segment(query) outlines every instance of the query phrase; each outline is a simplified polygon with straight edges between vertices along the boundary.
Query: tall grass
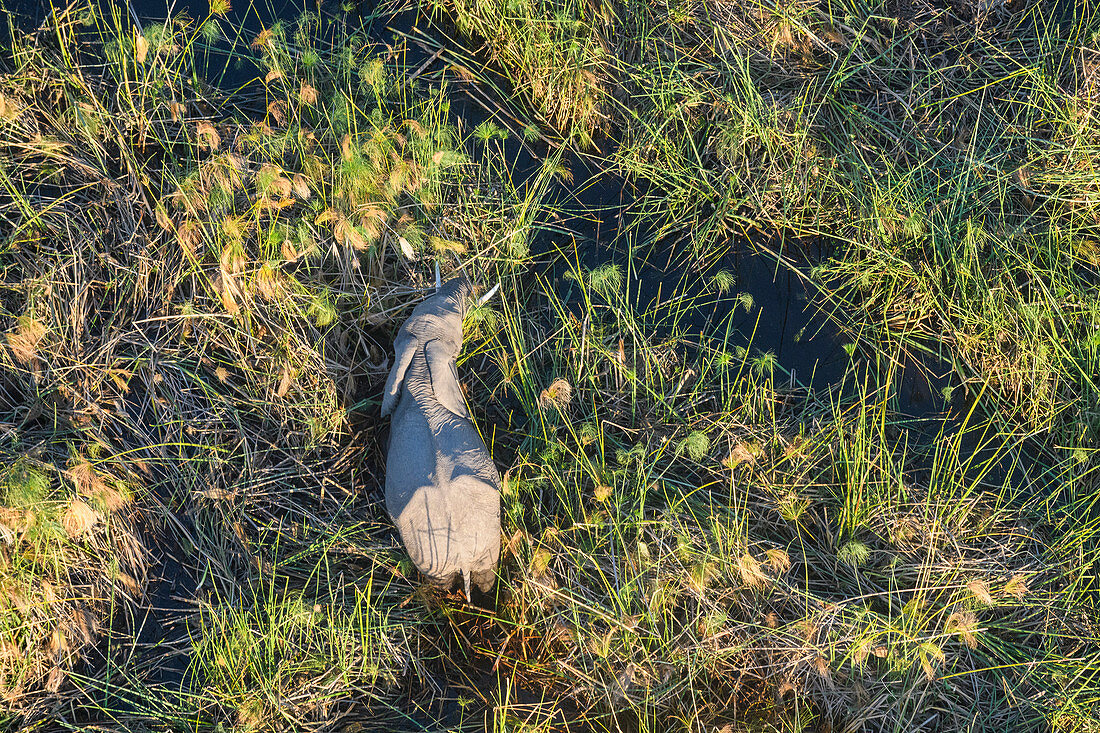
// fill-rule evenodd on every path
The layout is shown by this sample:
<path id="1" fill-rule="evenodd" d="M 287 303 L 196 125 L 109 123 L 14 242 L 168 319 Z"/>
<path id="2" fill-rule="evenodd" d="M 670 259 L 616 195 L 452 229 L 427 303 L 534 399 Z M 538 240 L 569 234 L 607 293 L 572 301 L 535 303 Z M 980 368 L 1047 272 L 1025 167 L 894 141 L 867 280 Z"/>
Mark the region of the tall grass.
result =
<path id="1" fill-rule="evenodd" d="M 597 727 L 630 725 L 642 730 L 707 729 L 754 719 L 795 727 L 828 721 L 851 728 L 960 730 L 970 724 L 1030 726 L 1087 706 L 1088 685 L 1073 693 L 1050 672 L 1064 667 L 1086 681 L 1094 674 L 1094 635 L 1075 650 L 1035 647 L 1030 625 L 1082 602 L 1074 583 L 1085 566 L 1069 570 L 1054 560 L 1062 551 L 1044 541 L 1066 531 L 1079 551 L 1088 552 L 1090 531 L 1057 522 L 1034 528 L 1050 492 L 1070 488 L 1066 462 L 1023 499 L 1004 460 L 1019 461 L 1019 447 L 978 416 L 928 439 L 890 411 L 890 386 L 873 390 L 856 371 L 848 396 L 809 398 L 784 393 L 746 357 L 718 368 L 717 352 L 729 344 L 692 344 L 649 337 L 648 314 L 634 312 L 621 291 L 603 291 L 578 323 L 567 304 L 551 296 L 552 320 L 538 329 L 518 311 L 504 313 L 497 363 L 539 365 L 504 382 L 527 411 L 505 493 L 509 556 L 499 614 L 522 631 L 498 660 L 545 683 L 549 666 L 551 685 Z M 607 276 L 578 270 L 576 279 L 590 293 Z M 485 388 L 505 377 L 490 370 Z"/>
<path id="2" fill-rule="evenodd" d="M 614 132 L 619 144 L 589 158 L 641 192 L 612 262 L 585 263 L 569 245 L 567 148 L 529 141 L 542 160 L 528 177 L 516 170 L 505 121 L 456 119 L 451 84 L 479 78 L 474 68 L 402 62 L 407 33 L 386 50 L 343 19 L 307 15 L 238 41 L 230 54 L 260 67 L 261 79 L 231 96 L 192 82 L 190 71 L 226 30 L 217 15 L 134 30 L 126 17 L 75 5 L 18 42 L 0 78 L 0 330 L 0 604 L 0 701 L 8 728 L 92 725 L 200 730 L 394 730 L 1089 729 L 1096 726 L 1095 313 L 1090 209 L 1087 14 L 1057 22 L 1040 6 L 1018 14 L 979 6 L 894 16 L 873 4 L 432 5 L 478 35 L 532 111 L 578 146 Z M 430 280 L 431 263 L 503 283 L 501 299 L 471 311 L 460 370 L 476 420 L 504 476 L 502 578 L 482 609 L 420 583 L 381 508 L 385 435 L 375 411 L 395 328 Z M 813 274 L 845 312 L 857 347 L 844 378 L 830 388 L 802 389 L 775 358 L 726 329 L 696 336 L 686 324 L 711 293 L 753 305 L 728 269 L 706 281 L 693 275 L 751 231 L 829 237 L 837 249 Z M 932 352 L 955 366 L 950 419 L 916 421 L 895 411 L 905 358 Z M 644 308 L 634 276 L 656 240 L 673 245 L 687 273 L 668 302 Z"/>
<path id="3" fill-rule="evenodd" d="M 836 253 L 816 274 L 849 313 L 867 313 L 851 330 L 884 351 L 943 352 L 964 382 L 998 402 L 985 407 L 1028 429 L 1049 432 L 1054 443 L 1087 447 L 1097 438 L 1096 259 L 1093 228 L 1094 67 L 1088 42 L 1096 22 L 1089 8 L 1038 4 L 1018 9 L 979 3 L 894 9 L 875 2 L 809 3 L 628 4 L 605 18 L 557 6 L 525 11 L 495 31 L 500 9 L 454 6 L 458 27 L 498 45 L 524 42 L 545 19 L 575 12 L 577 33 L 608 48 L 592 85 L 618 134 L 608 162 L 643 189 L 633 219 L 650 237 L 676 240 L 685 262 L 711 262 L 725 252 L 736 235 L 755 232 L 828 238 Z M 505 57 L 499 63 L 520 88 L 545 74 L 537 66 Z"/>
<path id="4" fill-rule="evenodd" d="M 615 11 L 610 4 L 597 5 L 575 2 L 560 3 L 541 0 L 484 1 L 469 3 L 464 0 L 446 0 L 428 5 L 434 12 L 452 20 L 460 33 L 485 39 L 488 59 L 501 65 L 514 85 L 514 92 L 520 95 L 566 138 L 584 147 L 591 147 L 609 127 L 606 67 L 609 59 L 609 43 L 597 29 L 610 27 Z M 467 75 L 476 70 L 464 70 Z"/>
<path id="5" fill-rule="evenodd" d="M 264 110 L 257 121 L 209 114 L 229 106 L 219 91 L 197 92 L 189 75 L 218 18 L 176 19 L 135 32 L 126 17 L 76 6 L 53 14 L 40 33 L 19 39 L 3 79 L 3 348 L 4 491 L 4 708 L 19 726 L 66 705 L 70 719 L 147 714 L 176 726 L 198 719 L 258 729 L 273 725 L 309 725 L 395 698 L 395 659 L 409 659 L 426 626 L 390 623 L 392 573 L 407 574 L 376 534 L 381 509 L 365 492 L 377 489 L 377 425 L 350 422 L 350 409 L 369 403 L 372 386 L 386 371 L 390 324 L 429 276 L 425 258 L 446 264 L 507 255 L 517 265 L 526 257 L 518 243 L 529 223 L 508 213 L 535 204 L 540 187 L 479 189 L 442 85 L 405 84 L 402 70 L 342 26 L 310 16 L 247 40 L 264 82 L 232 102 Z M 388 562 L 375 590 L 346 586 L 340 573 L 319 575 L 338 541 L 353 558 L 369 550 Z M 179 611 L 165 621 L 173 636 L 151 643 L 141 639 L 146 608 L 170 606 L 177 582 L 199 625 L 188 632 Z M 494 181 L 505 168 L 498 152 L 488 154 L 479 174 Z M 164 686 L 158 667 L 186 669 L 184 688 Z M 347 665 L 339 677 L 304 679 L 338 659 Z M 168 558 L 179 562 L 181 577 L 158 580 Z M 302 628 L 298 605 L 323 607 Z M 284 703 L 300 693 L 303 707 L 288 711 Z M 346 572 L 359 583 L 362 566 Z"/>

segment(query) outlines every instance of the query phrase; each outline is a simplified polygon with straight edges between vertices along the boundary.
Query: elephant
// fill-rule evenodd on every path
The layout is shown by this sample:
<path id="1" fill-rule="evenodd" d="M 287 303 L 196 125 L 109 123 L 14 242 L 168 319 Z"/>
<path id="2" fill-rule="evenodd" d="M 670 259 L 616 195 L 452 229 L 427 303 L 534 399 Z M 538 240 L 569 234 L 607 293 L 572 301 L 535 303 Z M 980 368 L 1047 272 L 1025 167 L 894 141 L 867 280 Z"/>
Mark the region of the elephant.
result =
<path id="1" fill-rule="evenodd" d="M 500 475 L 469 413 L 460 387 L 455 362 L 463 343 L 462 323 L 472 286 L 465 277 L 457 277 L 438 287 L 436 293 L 419 304 L 400 328 L 395 341 L 395 360 L 383 392 L 382 416 L 392 415 L 386 468 L 385 497 L 387 509 L 415 566 L 432 582 L 450 589 L 459 574 L 463 578 L 468 603 L 472 584 L 487 592 L 492 588 L 500 552 Z"/>

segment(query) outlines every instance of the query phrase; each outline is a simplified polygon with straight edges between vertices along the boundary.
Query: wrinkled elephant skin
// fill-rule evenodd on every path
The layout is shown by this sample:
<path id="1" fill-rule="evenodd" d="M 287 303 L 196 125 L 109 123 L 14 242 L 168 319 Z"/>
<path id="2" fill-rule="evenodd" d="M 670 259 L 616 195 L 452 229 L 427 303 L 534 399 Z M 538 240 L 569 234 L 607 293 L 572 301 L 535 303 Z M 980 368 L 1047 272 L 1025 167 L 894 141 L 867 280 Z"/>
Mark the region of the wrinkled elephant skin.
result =
<path id="1" fill-rule="evenodd" d="M 472 583 L 485 592 L 492 587 L 500 551 L 500 475 L 467 410 L 454 363 L 462 347 L 462 320 L 471 286 L 465 278 L 453 279 L 417 307 L 398 332 L 395 344 L 395 361 L 383 394 L 382 415 L 392 414 L 386 478 L 386 504 L 413 562 L 432 582 L 449 587 L 460 573 L 468 594 Z"/>

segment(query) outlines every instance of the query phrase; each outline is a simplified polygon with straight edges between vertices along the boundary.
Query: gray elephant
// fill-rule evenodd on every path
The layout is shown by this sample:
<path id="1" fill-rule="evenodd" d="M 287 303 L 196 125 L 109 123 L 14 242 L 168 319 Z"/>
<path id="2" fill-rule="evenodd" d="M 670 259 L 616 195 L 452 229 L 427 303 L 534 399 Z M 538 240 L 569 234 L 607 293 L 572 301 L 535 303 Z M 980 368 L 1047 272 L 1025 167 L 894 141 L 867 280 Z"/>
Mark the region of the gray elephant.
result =
<path id="1" fill-rule="evenodd" d="M 459 384 L 455 362 L 463 343 L 462 321 L 472 286 L 464 276 L 451 280 L 415 308 L 396 335 L 394 363 L 383 394 L 382 416 L 392 414 L 386 476 L 386 506 L 416 567 L 433 582 L 449 588 L 461 573 L 469 601 L 472 583 L 485 592 L 492 587 L 500 551 L 500 475 L 471 418 Z"/>

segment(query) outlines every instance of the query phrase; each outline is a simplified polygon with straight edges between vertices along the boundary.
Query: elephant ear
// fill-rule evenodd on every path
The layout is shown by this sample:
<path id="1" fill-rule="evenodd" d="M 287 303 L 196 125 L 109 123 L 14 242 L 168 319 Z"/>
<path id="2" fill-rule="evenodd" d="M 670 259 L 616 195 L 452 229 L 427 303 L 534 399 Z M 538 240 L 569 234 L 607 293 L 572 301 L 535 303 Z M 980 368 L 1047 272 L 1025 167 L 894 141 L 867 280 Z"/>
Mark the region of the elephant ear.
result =
<path id="1" fill-rule="evenodd" d="M 406 372 L 415 354 L 417 341 L 413 336 L 402 330 L 395 342 L 395 361 L 387 380 L 384 391 L 381 412 L 383 417 L 389 415 L 396 407 L 403 385 Z"/>
<path id="2" fill-rule="evenodd" d="M 425 353 L 431 381 L 432 390 L 437 401 L 449 411 L 467 420 L 471 419 L 461 391 L 455 363 L 444 342 L 438 339 L 434 339 L 425 344 Z"/>

